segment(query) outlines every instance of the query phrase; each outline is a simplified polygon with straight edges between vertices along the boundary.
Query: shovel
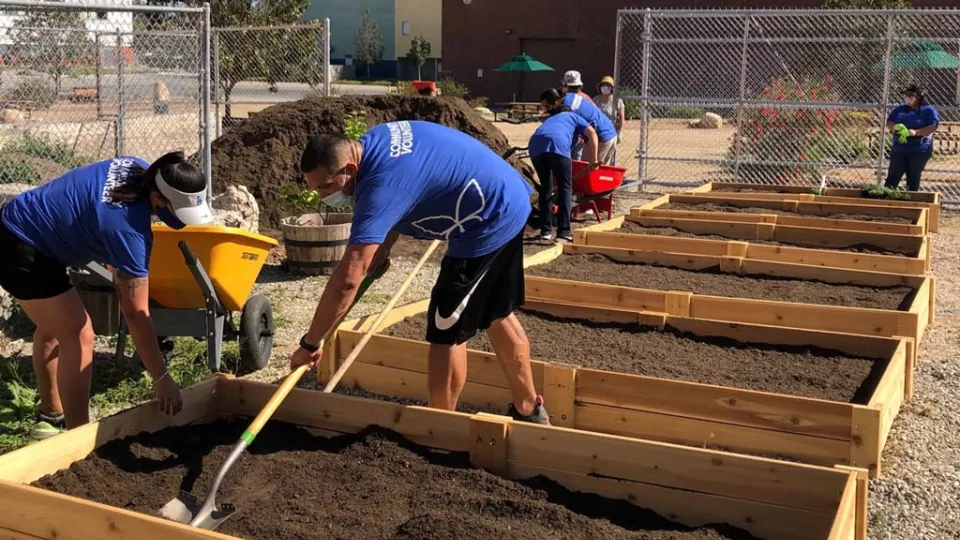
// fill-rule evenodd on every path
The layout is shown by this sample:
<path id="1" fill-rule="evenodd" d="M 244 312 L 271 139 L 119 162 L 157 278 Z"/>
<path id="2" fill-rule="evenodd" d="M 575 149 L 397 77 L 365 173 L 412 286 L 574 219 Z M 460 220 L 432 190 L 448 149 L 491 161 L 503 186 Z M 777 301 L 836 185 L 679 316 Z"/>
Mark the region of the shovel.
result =
<path id="1" fill-rule="evenodd" d="M 226 460 L 218 471 L 207 497 L 201 506 L 196 497 L 186 492 L 181 492 L 178 497 L 168 502 L 161 510 L 161 516 L 195 527 L 213 530 L 235 513 L 236 507 L 228 502 L 217 505 L 215 497 L 221 483 L 228 471 L 251 443 L 285 398 L 310 367 L 305 363 L 289 374 L 257 416 L 243 433 Z M 416 266 L 391 299 L 372 327 L 373 331 L 377 329 L 387 313 L 405 292 L 415 276 L 439 244 L 440 240 L 434 240 Z M 382 267 L 376 273 L 365 278 L 358 289 L 356 297 L 348 310 L 328 331 L 320 343 L 321 347 L 336 330 L 342 320 L 356 304 L 370 286 L 384 272 Z M 373 332 L 368 332 L 364 340 L 355 349 L 325 388 L 323 392 L 331 392 Z"/>
<path id="2" fill-rule="evenodd" d="M 229 470 L 255 438 L 259 432 L 300 379 L 311 367 L 305 363 L 289 374 L 257 416 L 243 433 L 226 460 L 216 474 L 209 494 L 201 506 L 196 497 L 190 493 L 182 492 L 163 507 L 159 512 L 163 517 L 195 527 L 213 530 L 232 515 L 236 510 L 235 505 L 228 503 L 217 505 L 215 498 L 221 483 Z M 342 320 L 357 303 L 372 283 L 383 274 L 381 269 L 376 274 L 365 277 L 358 289 L 355 299 L 345 314 L 332 326 L 320 343 L 321 347 L 335 331 Z"/>

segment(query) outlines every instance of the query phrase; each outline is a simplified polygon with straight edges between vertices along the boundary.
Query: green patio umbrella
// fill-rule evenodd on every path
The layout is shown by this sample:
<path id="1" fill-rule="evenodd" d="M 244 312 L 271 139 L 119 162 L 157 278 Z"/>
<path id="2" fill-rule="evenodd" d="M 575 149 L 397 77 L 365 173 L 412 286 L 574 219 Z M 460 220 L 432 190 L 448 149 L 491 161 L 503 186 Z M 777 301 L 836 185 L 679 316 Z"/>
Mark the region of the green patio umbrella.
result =
<path id="1" fill-rule="evenodd" d="M 509 61 L 494 70 L 498 72 L 523 72 L 546 71 L 555 71 L 553 68 L 541 62 L 526 54 L 521 54 L 514 57 Z"/>
<path id="2" fill-rule="evenodd" d="M 553 68 L 539 61 L 528 55 L 522 53 L 514 57 L 509 61 L 494 70 L 498 72 L 520 72 L 519 90 L 518 95 L 522 96 L 525 77 L 525 73 L 529 72 L 544 71 L 555 71 Z"/>
<path id="3" fill-rule="evenodd" d="M 960 61 L 955 54 L 950 53 L 943 49 L 939 44 L 931 42 L 920 42 L 907 45 L 904 50 L 891 56 L 891 69 L 898 70 L 943 69 L 960 69 Z M 874 64 L 874 68 L 880 70 L 884 69 L 884 62 Z"/>

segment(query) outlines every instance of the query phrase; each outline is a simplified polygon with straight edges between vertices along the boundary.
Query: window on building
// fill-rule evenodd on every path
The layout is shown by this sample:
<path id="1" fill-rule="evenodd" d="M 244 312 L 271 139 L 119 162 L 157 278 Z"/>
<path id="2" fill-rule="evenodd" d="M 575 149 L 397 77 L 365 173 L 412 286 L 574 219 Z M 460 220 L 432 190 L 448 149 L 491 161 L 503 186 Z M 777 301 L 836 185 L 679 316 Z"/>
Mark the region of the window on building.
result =
<path id="1" fill-rule="evenodd" d="M 408 36 L 410 33 L 410 25 L 409 21 L 402 21 L 401 26 L 401 34 L 404 36 Z"/>

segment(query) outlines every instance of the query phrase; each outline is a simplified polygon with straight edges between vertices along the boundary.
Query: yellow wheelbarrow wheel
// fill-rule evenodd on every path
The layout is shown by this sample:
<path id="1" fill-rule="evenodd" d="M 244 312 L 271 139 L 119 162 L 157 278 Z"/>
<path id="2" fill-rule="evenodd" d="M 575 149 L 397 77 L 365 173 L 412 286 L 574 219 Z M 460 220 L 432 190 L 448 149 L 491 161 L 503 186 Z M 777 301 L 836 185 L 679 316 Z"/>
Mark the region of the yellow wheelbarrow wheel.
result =
<path id="1" fill-rule="evenodd" d="M 245 373 L 255 372 L 267 366 L 270 359 L 274 337 L 274 320 L 269 299 L 262 295 L 254 295 L 247 300 L 242 309 L 238 330 L 239 338 L 240 368 Z"/>

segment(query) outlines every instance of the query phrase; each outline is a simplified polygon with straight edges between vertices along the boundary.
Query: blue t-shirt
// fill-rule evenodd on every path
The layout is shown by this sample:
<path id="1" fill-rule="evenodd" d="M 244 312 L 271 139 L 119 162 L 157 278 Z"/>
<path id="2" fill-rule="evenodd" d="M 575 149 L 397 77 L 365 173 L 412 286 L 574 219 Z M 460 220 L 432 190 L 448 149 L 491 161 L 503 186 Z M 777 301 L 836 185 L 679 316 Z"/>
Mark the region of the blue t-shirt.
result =
<path id="1" fill-rule="evenodd" d="M 375 126 L 360 139 L 363 151 L 358 173 L 354 214 L 349 244 L 382 243 L 389 232 L 394 231 L 407 236 L 449 240 L 447 254 L 452 257 L 473 258 L 488 254 L 504 245 L 523 230 L 531 211 L 530 199 L 533 190 L 521 175 L 507 162 L 479 141 L 452 128 L 424 121 L 398 121 Z"/>
<path id="2" fill-rule="evenodd" d="M 582 136 L 589 124 L 584 118 L 577 114 L 569 111 L 564 111 L 549 117 L 540 125 L 531 137 L 528 147 L 530 158 L 543 153 L 554 153 L 570 158 L 573 140 L 578 136 Z"/>
<path id="3" fill-rule="evenodd" d="M 923 105 L 916 109 L 912 109 L 906 105 L 901 105 L 892 110 L 887 119 L 888 122 L 904 124 L 909 129 L 915 130 L 934 125 L 939 125 L 940 119 L 938 112 L 933 106 Z M 907 143 L 900 143 L 897 134 L 893 132 L 893 139 L 892 152 L 913 153 L 930 153 L 933 149 L 933 135 L 908 137 Z"/>
<path id="4" fill-rule="evenodd" d="M 615 127 L 608 117 L 589 99 L 585 99 L 578 94 L 572 93 L 567 93 L 563 99 L 562 104 L 567 106 L 573 111 L 585 119 L 597 132 L 599 142 L 606 142 L 616 137 L 617 133 Z"/>
<path id="5" fill-rule="evenodd" d="M 130 204 L 113 202 L 108 195 L 111 189 L 127 182 L 131 172 L 141 172 L 149 166 L 146 162 L 136 157 L 120 156 L 75 169 L 44 185 L 23 193 L 10 201 L 3 207 L 2 220 L 11 232 L 32 248 L 69 266 L 80 267 L 94 261 L 112 266 L 118 270 L 139 277 L 147 276 L 153 237 L 151 227 L 152 209 L 148 198 Z"/>

